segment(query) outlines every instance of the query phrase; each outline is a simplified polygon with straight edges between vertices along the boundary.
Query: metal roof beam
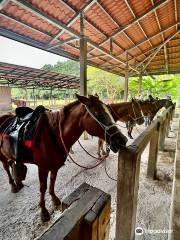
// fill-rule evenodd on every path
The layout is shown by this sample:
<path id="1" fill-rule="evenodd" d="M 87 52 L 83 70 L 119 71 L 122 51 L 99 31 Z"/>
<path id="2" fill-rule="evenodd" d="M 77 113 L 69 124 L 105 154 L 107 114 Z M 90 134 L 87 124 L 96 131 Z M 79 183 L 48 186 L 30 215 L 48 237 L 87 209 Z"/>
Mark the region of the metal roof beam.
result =
<path id="1" fill-rule="evenodd" d="M 148 40 L 146 41 L 149 41 L 150 46 L 153 47 L 152 43 L 151 42 L 148 38 L 148 37 L 143 28 L 139 20 L 138 22 L 137 22 L 146 39 Z M 129 0 L 124 0 L 130 11 L 134 18 L 135 20 L 136 18 L 136 16 L 133 10 L 128 1 Z M 140 50 L 142 51 L 141 48 Z"/>
<path id="2" fill-rule="evenodd" d="M 75 40 L 76 39 L 78 38 L 74 37 L 71 37 L 65 40 L 60 41 L 62 40 L 57 40 L 60 42 L 54 45 L 47 44 L 47 47 L 45 47 L 49 50 L 53 49 L 68 43 Z"/>
<path id="3" fill-rule="evenodd" d="M 92 27 L 101 34 L 105 36 L 107 39 L 108 37 L 108 35 L 92 23 L 84 16 L 83 15 L 84 20 Z M 98 1 L 99 0 L 97 0 L 92 4 L 96 3 L 101 9 L 110 19 L 115 24 L 119 27 L 118 23 L 114 20 L 110 14 L 102 7 Z M 74 11 L 75 14 L 76 10 L 66 2 L 63 0 L 59 0 L 59 1 L 64 3 L 70 10 Z M 115 41 L 113 41 L 115 45 L 116 45 L 121 49 L 124 51 L 125 51 L 125 49 Z M 128 39 L 132 42 L 133 45 L 135 45 L 135 44 L 129 36 L 125 33 L 126 34 Z M 89 53 L 95 49 L 92 49 L 92 50 L 87 53 Z M 129 55 L 132 57 L 134 57 L 131 54 Z M 84 9 L 87 10 L 87 9 L 88 8 Z M 142 51 L 141 48 L 140 51 Z M 84 10 L 83 12 L 85 12 Z"/>
<path id="4" fill-rule="evenodd" d="M 24 43 L 37 48 L 44 50 L 46 50 L 46 45 L 35 40 L 29 38 L 25 36 L 18 33 L 16 33 L 6 29 L 0 27 L 0 35 L 14 40 L 19 42 Z M 48 50 L 48 51 L 57 55 L 61 55 L 61 56 L 74 60 L 78 61 L 76 60 L 80 59 L 76 56 L 66 52 L 64 50 L 60 49 L 53 50 L 52 48 L 52 50 Z"/>
<path id="5" fill-rule="evenodd" d="M 158 26 L 160 31 L 162 30 L 159 20 L 156 10 L 154 12 Z M 162 39 L 164 41 L 165 41 L 163 33 L 161 33 Z M 154 0 L 151 0 L 152 5 L 154 6 Z"/>
<path id="6" fill-rule="evenodd" d="M 67 27 L 70 27 L 79 17 L 81 13 L 86 11 L 97 1 L 95 0 L 91 0 L 86 3 L 88 4 L 85 4 L 83 8 L 72 17 L 74 18 L 70 19 L 71 20 L 67 23 Z M 49 43 L 49 45 L 52 41 L 56 40 L 59 36 L 65 32 L 64 28 L 62 31 L 61 29 L 55 37 L 54 35 L 54 37 Z M 67 6 L 69 6 L 65 1 L 59 0 L 62 2 Z"/>
<path id="7" fill-rule="evenodd" d="M 149 37 L 149 39 L 153 38 L 159 35 L 160 34 L 165 32 L 174 27 L 176 27 L 176 24 L 177 26 L 180 22 L 180 21 L 177 21 L 177 22 L 168 27 L 164 29 L 161 30 L 163 31 L 160 31 L 157 33 Z M 138 46 L 146 42 L 148 40 L 144 40 L 138 43 L 137 42 L 137 46 Z M 135 48 L 136 47 L 132 47 L 128 49 L 125 51 L 129 51 Z"/>
<path id="8" fill-rule="evenodd" d="M 55 19 L 52 17 L 43 12 L 28 2 L 24 0 L 11 0 L 20 6 L 32 12 L 38 16 L 42 18 L 46 21 L 47 21 L 51 24 L 52 24 L 58 28 L 62 28 L 66 31 L 72 34 L 72 35 L 80 38 L 81 37 L 80 33 L 77 32 L 71 28 L 59 21 L 60 20 Z M 120 62 L 125 65 L 127 64 L 122 60 L 121 60 L 115 56 L 111 54 L 106 50 L 97 44 L 92 41 L 93 40 L 87 39 L 87 42 L 92 46 L 96 48 L 103 53 L 104 53 L 111 57 L 119 62 Z M 130 68 L 137 72 L 139 71 L 131 66 L 130 67 Z"/>
<path id="9" fill-rule="evenodd" d="M 101 45 L 105 43 L 107 41 L 112 37 L 114 37 L 118 34 L 119 34 L 124 31 L 128 28 L 135 24 L 139 21 L 142 20 L 142 19 L 156 10 L 161 7 L 169 1 L 171 0 L 161 0 L 146 12 L 144 13 L 140 16 L 133 20 L 132 22 L 121 28 L 120 28 L 116 31 L 110 36 L 109 37 L 109 38 L 102 42 L 101 41 Z"/>
<path id="10" fill-rule="evenodd" d="M 169 66 L 168 68 L 168 57 L 166 43 L 164 46 L 164 50 L 165 62 L 165 67 L 168 75 Z"/>
<path id="11" fill-rule="evenodd" d="M 176 35 L 180 32 L 180 30 L 179 30 L 170 36 L 161 44 L 160 45 L 151 57 L 148 61 L 143 68 L 143 71 L 146 69 L 149 64 L 160 50 L 163 46 L 167 43 Z"/>

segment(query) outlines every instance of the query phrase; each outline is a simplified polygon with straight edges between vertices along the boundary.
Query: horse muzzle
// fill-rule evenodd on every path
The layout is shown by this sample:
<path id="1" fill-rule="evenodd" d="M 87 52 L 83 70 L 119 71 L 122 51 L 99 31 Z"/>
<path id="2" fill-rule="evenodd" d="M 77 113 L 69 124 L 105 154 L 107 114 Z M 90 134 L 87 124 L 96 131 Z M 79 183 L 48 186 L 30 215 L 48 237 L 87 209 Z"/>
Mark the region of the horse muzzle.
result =
<path id="1" fill-rule="evenodd" d="M 110 136 L 109 141 L 110 149 L 115 153 L 116 153 L 120 150 L 125 148 L 126 146 L 126 144 L 128 140 L 126 136 L 125 136 L 120 132 L 117 133 L 112 136 Z"/>
<path id="2" fill-rule="evenodd" d="M 138 125 L 142 125 L 144 122 L 144 118 L 142 117 L 137 120 L 136 121 Z"/>

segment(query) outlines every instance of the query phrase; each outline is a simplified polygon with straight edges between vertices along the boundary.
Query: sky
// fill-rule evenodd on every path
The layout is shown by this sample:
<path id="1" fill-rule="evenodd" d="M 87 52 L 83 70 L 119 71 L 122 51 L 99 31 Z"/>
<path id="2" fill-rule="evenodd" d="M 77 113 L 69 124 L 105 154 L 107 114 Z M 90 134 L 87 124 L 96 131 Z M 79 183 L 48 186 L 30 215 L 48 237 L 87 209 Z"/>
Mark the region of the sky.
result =
<path id="1" fill-rule="evenodd" d="M 67 59 L 66 58 L 47 52 L 18 42 L 9 39 L 4 37 L 0 36 L 0 62 L 3 62 L 15 64 L 29 67 L 40 68 L 45 64 L 54 64 L 58 62 L 59 61 L 64 61 Z"/>

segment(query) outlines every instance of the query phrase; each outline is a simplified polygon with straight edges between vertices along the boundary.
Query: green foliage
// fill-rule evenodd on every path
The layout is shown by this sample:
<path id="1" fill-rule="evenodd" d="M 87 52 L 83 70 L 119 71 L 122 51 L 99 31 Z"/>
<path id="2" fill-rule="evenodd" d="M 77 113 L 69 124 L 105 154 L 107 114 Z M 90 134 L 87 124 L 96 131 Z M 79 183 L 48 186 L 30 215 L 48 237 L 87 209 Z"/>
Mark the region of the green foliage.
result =
<path id="1" fill-rule="evenodd" d="M 79 77 L 80 72 L 80 68 L 79 63 L 71 60 L 68 60 L 64 62 L 58 62 L 54 65 L 48 64 L 44 65 L 42 69 L 52 71 L 63 73 L 69 75 L 71 75 Z"/>
<path id="2" fill-rule="evenodd" d="M 118 99 L 118 100 L 123 98 L 124 84 L 124 78 L 93 67 L 88 66 L 87 70 L 87 74 L 88 82 L 87 81 L 88 89 L 88 94 L 95 94 L 97 93 L 100 97 L 102 99 L 108 98 L 113 100 Z M 180 76 L 176 75 L 165 75 L 163 76 L 157 76 L 153 78 L 149 76 L 147 77 L 143 77 L 142 84 L 142 91 L 145 97 L 150 93 L 154 96 L 163 97 L 167 94 L 171 94 L 174 99 L 176 99 L 178 95 L 178 87 L 180 89 Z M 43 66 L 43 69 L 50 71 L 54 71 L 79 77 L 80 73 L 80 68 L 79 63 L 71 60 L 68 60 L 64 62 L 57 62 L 55 65 L 47 64 Z M 79 91 L 79 89 L 72 90 L 73 89 L 66 89 L 59 90 L 52 90 L 52 98 L 57 99 L 73 98 L 74 93 Z M 28 90 L 28 99 L 33 99 L 35 94 L 35 99 L 44 99 L 48 100 L 50 96 L 50 90 L 46 90 L 42 91 L 37 88 L 33 95 L 33 90 Z M 129 79 L 129 91 L 133 98 L 138 92 L 138 86 L 139 82 L 137 77 Z M 12 96 L 18 98 L 26 98 L 26 89 L 12 89 Z"/>
<path id="3" fill-rule="evenodd" d="M 153 96 L 157 96 L 161 98 L 165 96 L 166 95 L 171 95 L 173 99 L 176 99 L 178 95 L 178 87 L 180 83 L 180 76 L 176 75 L 161 75 L 163 76 L 159 76 L 153 77 L 153 78 L 149 76 L 147 77 L 143 77 L 142 84 L 142 92 L 145 97 L 149 94 L 152 94 Z M 133 77 L 133 78 L 130 79 L 129 84 L 129 90 L 133 97 L 134 96 L 138 93 L 138 86 L 139 82 L 138 78 Z"/>
<path id="4" fill-rule="evenodd" d="M 97 93 L 100 97 L 101 98 L 118 99 L 122 97 L 121 94 L 124 88 L 124 82 L 123 78 L 114 74 L 109 73 L 99 69 L 92 67 L 88 67 L 87 76 L 88 74 L 88 93 L 93 94 Z"/>

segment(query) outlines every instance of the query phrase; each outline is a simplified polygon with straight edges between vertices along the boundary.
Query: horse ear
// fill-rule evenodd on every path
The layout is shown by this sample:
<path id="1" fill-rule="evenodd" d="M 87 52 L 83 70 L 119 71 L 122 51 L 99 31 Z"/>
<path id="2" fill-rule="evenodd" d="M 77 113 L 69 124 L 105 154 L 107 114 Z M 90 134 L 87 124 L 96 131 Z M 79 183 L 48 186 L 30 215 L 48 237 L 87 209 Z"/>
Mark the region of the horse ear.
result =
<path id="1" fill-rule="evenodd" d="M 82 103 L 86 105 L 87 105 L 91 102 L 90 101 L 87 97 L 76 94 L 75 94 L 78 100 Z"/>
<path id="2" fill-rule="evenodd" d="M 134 102 L 134 98 L 133 97 L 131 101 Z"/>

